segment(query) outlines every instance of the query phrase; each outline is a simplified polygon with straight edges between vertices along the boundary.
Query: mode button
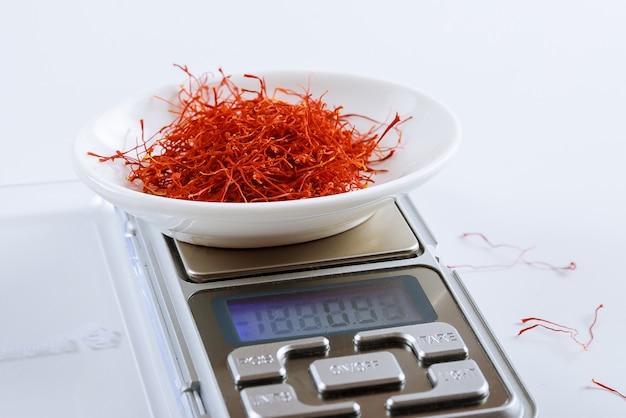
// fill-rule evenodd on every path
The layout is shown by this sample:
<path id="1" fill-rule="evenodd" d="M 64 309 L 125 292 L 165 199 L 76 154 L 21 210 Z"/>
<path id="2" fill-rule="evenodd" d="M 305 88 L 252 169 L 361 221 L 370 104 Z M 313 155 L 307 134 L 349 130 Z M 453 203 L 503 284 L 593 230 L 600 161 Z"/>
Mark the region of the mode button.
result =
<path id="1" fill-rule="evenodd" d="M 238 347 L 229 354 L 227 361 L 236 384 L 241 385 L 252 384 L 262 382 L 281 380 L 286 377 L 285 361 L 291 355 L 311 355 L 324 353 L 329 350 L 329 340 L 324 337 L 313 337 L 305 339 L 264 344 L 253 346 Z"/>

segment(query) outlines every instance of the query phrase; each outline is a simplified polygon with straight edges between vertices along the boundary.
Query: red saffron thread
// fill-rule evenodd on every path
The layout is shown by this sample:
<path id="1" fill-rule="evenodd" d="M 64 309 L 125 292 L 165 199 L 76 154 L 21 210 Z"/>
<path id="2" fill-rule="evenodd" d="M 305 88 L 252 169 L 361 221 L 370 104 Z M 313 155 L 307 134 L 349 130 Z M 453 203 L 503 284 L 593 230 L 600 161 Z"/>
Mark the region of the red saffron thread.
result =
<path id="1" fill-rule="evenodd" d="M 547 320 L 536 317 L 523 318 L 521 323 L 534 322 L 538 322 L 519 331 L 517 336 L 519 336 L 528 331 L 540 327 L 550 331 L 564 333 L 568 334 L 575 343 L 583 347 L 586 352 L 595 337 L 593 331 L 598 319 L 598 311 L 605 306 L 601 303 L 595 310 L 594 319 L 588 329 L 590 336 L 589 340 L 585 343 L 578 340 L 579 330 Z"/>
<path id="2" fill-rule="evenodd" d="M 542 267 L 557 271 L 568 270 L 575 270 L 577 266 L 575 262 L 571 262 L 565 266 L 558 266 L 542 261 L 530 261 L 525 258 L 527 252 L 533 249 L 535 247 L 523 248 L 508 244 L 494 244 L 482 233 L 475 232 L 471 233 L 462 233 L 461 238 L 476 236 L 480 238 L 490 247 L 494 249 L 501 248 L 506 248 L 515 250 L 519 252 L 518 256 L 510 263 L 506 264 L 482 265 L 472 265 L 468 264 L 460 265 L 448 265 L 447 268 L 461 268 L 482 269 L 505 268 L 510 268 L 520 263 L 528 265 L 532 267 Z"/>
<path id="3" fill-rule="evenodd" d="M 615 389 L 592 378 L 591 382 L 598 386 L 621 397 L 621 398 L 626 399 L 626 395 Z"/>
<path id="4" fill-rule="evenodd" d="M 400 124 L 409 119 L 401 120 L 398 113 L 389 124 L 378 123 L 366 116 L 344 113 L 341 106 L 332 108 L 323 101 L 323 95 L 315 99 L 306 87 L 302 92 L 279 87 L 270 95 L 263 77 L 247 74 L 243 76 L 258 82 L 258 89 L 241 88 L 219 69 L 221 78 L 210 80 L 208 75 L 194 76 L 186 66 L 178 66 L 189 79 L 181 86 L 175 103 L 165 100 L 173 109 L 176 119 L 145 140 L 141 120 L 142 136 L 136 147 L 107 156 L 88 153 L 105 161 L 121 159 L 130 167 L 129 182 L 140 181 L 145 193 L 179 199 L 222 202 L 245 202 L 290 200 L 331 195 L 363 188 L 374 182 L 372 176 L 378 171 L 372 166 L 391 157 L 398 146 L 382 147 L 379 142 L 393 129 L 398 133 L 397 145 L 401 138 Z M 357 117 L 375 124 L 367 132 L 360 132 L 352 122 Z"/>

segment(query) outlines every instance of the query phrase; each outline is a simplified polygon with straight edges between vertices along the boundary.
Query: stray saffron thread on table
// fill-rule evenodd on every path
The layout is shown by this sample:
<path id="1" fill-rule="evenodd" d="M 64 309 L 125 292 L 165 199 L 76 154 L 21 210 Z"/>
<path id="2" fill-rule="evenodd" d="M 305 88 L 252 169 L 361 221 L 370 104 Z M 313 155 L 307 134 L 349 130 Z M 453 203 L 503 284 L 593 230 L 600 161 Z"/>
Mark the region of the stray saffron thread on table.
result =
<path id="1" fill-rule="evenodd" d="M 594 379 L 590 380 L 596 385 L 625 399 L 626 399 L 626 394 L 624 394 L 613 388 Z"/>
<path id="2" fill-rule="evenodd" d="M 590 335 L 589 339 L 586 343 L 582 342 L 578 339 L 579 331 L 576 329 L 547 320 L 536 317 L 523 318 L 521 323 L 534 322 L 538 322 L 519 331 L 517 335 L 519 336 L 528 331 L 539 327 L 551 331 L 569 334 L 570 338 L 576 343 L 581 346 L 587 351 L 590 345 L 595 338 L 593 330 L 597 322 L 599 310 L 605 306 L 601 303 L 595 310 L 594 319 L 588 330 Z"/>
<path id="3" fill-rule="evenodd" d="M 474 236 L 478 237 L 490 247 L 495 249 L 498 248 L 506 248 L 515 250 L 519 252 L 518 256 L 511 263 L 505 264 L 481 265 L 461 264 L 463 265 L 447 265 L 448 268 L 463 269 L 461 268 L 478 269 L 509 268 L 521 263 L 534 267 L 542 267 L 557 271 L 575 270 L 577 266 L 575 262 L 571 262 L 567 265 L 563 266 L 558 266 L 542 261 L 530 261 L 525 258 L 527 252 L 533 249 L 533 247 L 524 248 L 508 244 L 494 244 L 482 233 L 474 232 L 469 233 L 463 233 L 460 238 L 474 237 Z"/>

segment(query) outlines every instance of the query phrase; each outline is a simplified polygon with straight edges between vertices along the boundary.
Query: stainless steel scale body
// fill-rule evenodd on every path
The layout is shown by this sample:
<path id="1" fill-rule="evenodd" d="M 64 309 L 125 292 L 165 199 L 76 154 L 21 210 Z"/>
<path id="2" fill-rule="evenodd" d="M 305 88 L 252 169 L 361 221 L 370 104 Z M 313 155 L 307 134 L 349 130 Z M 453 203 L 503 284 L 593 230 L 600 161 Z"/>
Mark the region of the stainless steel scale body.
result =
<path id="1" fill-rule="evenodd" d="M 146 300 L 153 310 L 155 331 L 161 336 L 161 348 L 165 361 L 171 363 L 172 390 L 179 393 L 189 416 L 235 417 L 322 416 L 433 416 L 530 417 L 536 414 L 534 405 L 455 272 L 441 266 L 435 254 L 436 242 L 409 198 L 402 197 L 392 201 L 363 224 L 337 236 L 312 242 L 284 247 L 234 250 L 199 247 L 175 241 L 131 217 L 127 221 L 128 246 L 139 278 L 145 282 Z M 228 306 L 251 300 L 258 304 L 283 302 L 292 307 L 305 295 L 321 307 L 322 299 L 332 294 L 362 292 L 370 300 L 395 285 L 416 289 L 409 291 L 400 288 L 398 295 L 411 293 L 405 311 L 415 306 L 416 316 L 400 324 L 367 326 L 349 325 L 345 331 L 321 330 L 293 337 L 276 335 L 262 341 L 238 336 Z M 266 319 L 257 328 L 269 327 L 271 321 Z"/>

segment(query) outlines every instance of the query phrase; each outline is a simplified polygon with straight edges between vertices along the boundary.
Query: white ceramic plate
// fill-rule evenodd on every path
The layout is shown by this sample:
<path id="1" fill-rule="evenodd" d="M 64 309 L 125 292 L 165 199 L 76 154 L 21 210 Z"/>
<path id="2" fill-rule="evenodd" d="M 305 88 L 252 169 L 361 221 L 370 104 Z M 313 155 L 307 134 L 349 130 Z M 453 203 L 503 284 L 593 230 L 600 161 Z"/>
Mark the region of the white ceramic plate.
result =
<path id="1" fill-rule="evenodd" d="M 147 96 L 132 100 L 110 110 L 85 126 L 75 140 L 74 159 L 77 171 L 82 180 L 99 195 L 123 210 L 154 225 L 167 235 L 188 243 L 211 246 L 237 248 L 285 245 L 327 237 L 347 230 L 363 222 L 387 200 L 416 188 L 434 175 L 455 152 L 460 142 L 460 129 L 456 118 L 445 106 L 427 95 L 404 86 L 384 81 L 344 74 L 297 71 L 277 71 L 255 74 L 264 77 L 270 92 L 277 86 L 301 90 L 305 85 L 315 98 L 325 93 L 324 101 L 331 106 L 342 105 L 347 113 L 358 113 L 382 121 L 390 121 L 396 111 L 403 118 L 412 118 L 400 126 L 403 134 L 400 147 L 393 156 L 375 167 L 388 171 L 374 176 L 374 183 L 363 189 L 330 196 L 279 202 L 231 203 L 187 201 L 146 194 L 125 179 L 129 170 L 121 160 L 103 163 L 87 154 L 88 150 L 105 156 L 133 147 L 141 134 L 139 120 L 145 119 L 146 138 L 172 120 L 167 104 L 154 96 L 173 99 L 178 91 L 178 85 L 164 87 Z M 233 74 L 233 81 L 238 85 L 259 86 L 254 81 Z M 388 134 L 386 145 L 396 145 L 397 136 Z M 365 132 L 372 124 L 367 122 L 361 129 Z"/>

